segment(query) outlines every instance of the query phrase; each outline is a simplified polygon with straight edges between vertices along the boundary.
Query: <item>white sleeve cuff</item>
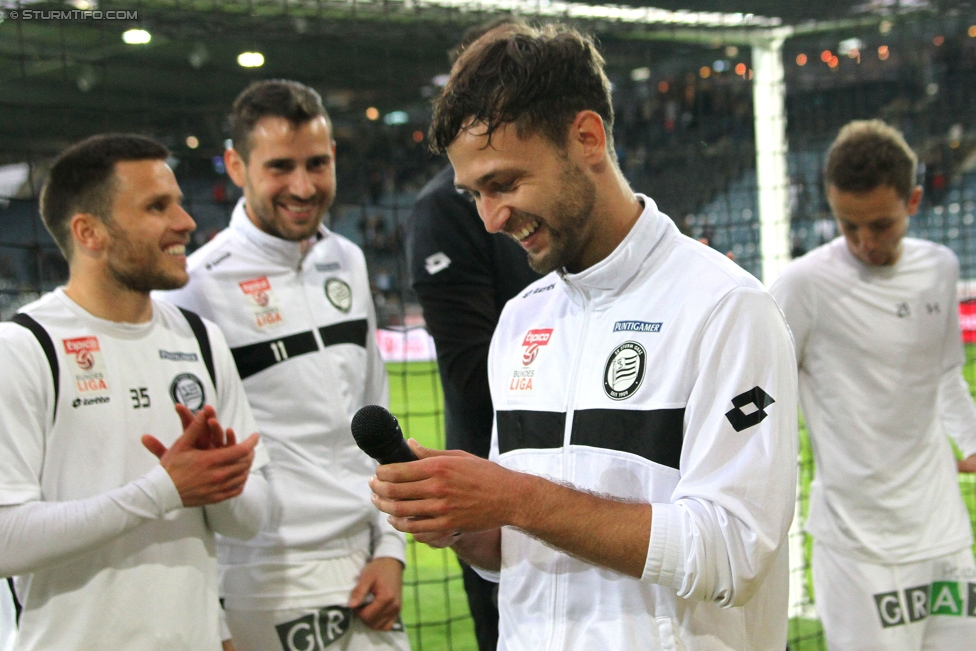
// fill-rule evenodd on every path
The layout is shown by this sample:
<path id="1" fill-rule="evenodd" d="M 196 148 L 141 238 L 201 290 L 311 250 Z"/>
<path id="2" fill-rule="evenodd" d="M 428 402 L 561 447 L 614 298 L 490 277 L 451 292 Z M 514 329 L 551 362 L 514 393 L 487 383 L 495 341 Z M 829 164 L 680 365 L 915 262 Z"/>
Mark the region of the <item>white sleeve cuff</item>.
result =
<path id="1" fill-rule="evenodd" d="M 683 542 L 685 534 L 683 520 L 679 511 L 680 507 L 669 503 L 654 503 L 652 507 L 652 518 L 651 531 L 644 571 L 641 580 L 678 590 L 680 590 L 684 581 L 684 567 L 682 561 Z"/>
<path id="2" fill-rule="evenodd" d="M 171 512 L 183 508 L 182 499 L 174 482 L 163 466 L 159 465 L 135 482 L 153 501 L 160 509 L 155 517 L 162 517 Z"/>
<path id="3" fill-rule="evenodd" d="M 374 558 L 387 557 L 397 559 L 406 566 L 406 559 L 405 550 L 406 544 L 405 537 L 397 532 L 384 532 L 377 540 L 372 556 Z"/>

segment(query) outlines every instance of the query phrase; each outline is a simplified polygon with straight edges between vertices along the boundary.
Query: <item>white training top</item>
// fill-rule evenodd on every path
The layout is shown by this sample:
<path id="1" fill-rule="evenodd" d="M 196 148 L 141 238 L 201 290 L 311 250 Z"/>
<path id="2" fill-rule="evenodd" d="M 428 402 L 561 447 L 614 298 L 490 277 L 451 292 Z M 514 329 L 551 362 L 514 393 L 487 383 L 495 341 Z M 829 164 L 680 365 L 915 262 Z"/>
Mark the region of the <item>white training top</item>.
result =
<path id="1" fill-rule="evenodd" d="M 877 563 L 905 563 L 934 558 L 972 545 L 969 520 L 959 493 L 956 465 L 946 433 L 953 437 L 966 456 L 976 453 L 976 410 L 961 371 L 964 357 L 958 320 L 958 260 L 946 246 L 906 237 L 900 259 L 891 267 L 870 267 L 854 257 L 841 236 L 789 264 L 771 290 L 787 317 L 794 336 L 799 368 L 800 397 L 816 461 L 816 476 L 812 484 L 807 530 L 822 543 L 854 558 Z"/>
<path id="2" fill-rule="evenodd" d="M 345 603 L 355 584 L 324 586 L 307 581 L 310 564 L 367 550 L 373 555 L 405 560 L 405 539 L 372 504 L 368 480 L 377 464 L 357 447 L 349 427 L 354 414 L 366 404 L 389 405 L 386 369 L 376 342 L 375 315 L 363 253 L 356 245 L 322 226 L 304 256 L 301 242 L 286 241 L 258 230 L 247 217 L 242 199 L 234 210 L 230 226 L 188 258 L 190 281 L 184 288 L 159 295 L 218 323 L 228 340 L 264 440 L 274 462 L 269 470 L 273 512 L 265 530 L 251 541 L 221 541 L 219 551 L 227 607 L 263 610 Z"/>
<path id="3" fill-rule="evenodd" d="M 207 325 L 218 387 L 214 387 L 199 346 L 185 317 L 173 306 L 154 302 L 152 320 L 143 324 L 117 323 L 95 318 L 58 290 L 23 308 L 50 335 L 59 364 L 58 401 L 49 362 L 35 335 L 15 323 L 0 323 L 0 551 L 0 575 L 17 574 L 16 587 L 23 606 L 16 649 L 83 649 L 220 649 L 214 532 L 243 537 L 256 535 L 267 514 L 267 488 L 259 468 L 268 462 L 267 454 L 260 445 L 244 493 L 234 499 L 201 508 L 184 508 L 172 479 L 139 439 L 148 432 L 168 447 L 183 432 L 174 401 L 195 409 L 212 403 L 222 424 L 244 437 L 257 430 L 224 339 L 213 323 Z"/>
<path id="4" fill-rule="evenodd" d="M 550 273 L 507 303 L 492 341 L 488 370 L 496 415 L 491 457 L 508 468 L 543 476 L 603 495 L 653 504 L 653 519 L 643 578 L 637 579 L 573 558 L 515 529 L 503 528 L 499 598 L 501 651 L 590 651 L 597 649 L 780 651 L 786 646 L 788 589 L 787 536 L 794 509 L 797 437 L 795 361 L 787 327 L 771 296 L 756 279 L 714 250 L 682 235 L 649 198 L 638 194 L 645 207 L 640 219 L 609 257 L 577 275 Z"/>

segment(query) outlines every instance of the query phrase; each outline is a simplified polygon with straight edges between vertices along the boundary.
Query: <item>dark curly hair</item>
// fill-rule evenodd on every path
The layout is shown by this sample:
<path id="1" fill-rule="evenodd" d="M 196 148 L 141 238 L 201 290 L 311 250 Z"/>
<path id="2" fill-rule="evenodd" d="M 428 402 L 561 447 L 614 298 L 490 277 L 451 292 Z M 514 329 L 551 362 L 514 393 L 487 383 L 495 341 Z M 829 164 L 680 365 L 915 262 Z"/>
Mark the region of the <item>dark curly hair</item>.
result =
<path id="1" fill-rule="evenodd" d="M 602 117 L 608 141 L 608 151 L 613 155 L 612 135 L 613 113 L 609 81 L 604 72 L 604 61 L 591 38 L 565 26 L 549 25 L 536 29 L 523 24 L 515 23 L 501 26 L 488 32 L 465 49 L 454 64 L 449 81 L 434 102 L 430 138 L 431 148 L 438 153 L 444 152 L 464 127 L 476 124 L 485 127 L 489 142 L 494 129 L 513 123 L 520 138 L 537 133 L 557 146 L 564 146 L 569 125 L 580 111 L 592 110 Z"/>

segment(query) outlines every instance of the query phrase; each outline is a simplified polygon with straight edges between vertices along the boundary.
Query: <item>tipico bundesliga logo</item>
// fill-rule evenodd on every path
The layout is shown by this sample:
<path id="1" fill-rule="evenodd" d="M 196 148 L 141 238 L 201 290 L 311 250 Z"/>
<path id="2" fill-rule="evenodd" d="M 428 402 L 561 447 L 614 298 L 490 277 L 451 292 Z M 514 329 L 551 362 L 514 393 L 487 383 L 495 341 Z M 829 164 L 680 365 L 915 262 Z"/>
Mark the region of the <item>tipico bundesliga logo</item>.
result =
<path id="1" fill-rule="evenodd" d="M 65 351 L 68 355 L 74 357 L 76 388 L 79 394 L 106 393 L 109 388 L 107 384 L 104 364 L 97 337 L 93 336 L 62 339 Z"/>

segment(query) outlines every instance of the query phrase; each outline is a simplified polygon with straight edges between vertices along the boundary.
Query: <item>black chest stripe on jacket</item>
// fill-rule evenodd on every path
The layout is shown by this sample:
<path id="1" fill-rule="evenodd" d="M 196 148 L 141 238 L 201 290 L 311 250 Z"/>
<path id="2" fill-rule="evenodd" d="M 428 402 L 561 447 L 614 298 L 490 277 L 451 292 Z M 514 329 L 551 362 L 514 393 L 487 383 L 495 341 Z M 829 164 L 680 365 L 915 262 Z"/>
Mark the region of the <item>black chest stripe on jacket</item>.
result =
<path id="1" fill-rule="evenodd" d="M 565 412 L 549 412 L 516 410 L 496 412 L 499 452 L 503 454 L 512 450 L 523 449 L 558 448 L 562 446 L 565 427 Z"/>
<path id="2" fill-rule="evenodd" d="M 312 330 L 284 337 L 233 348 L 232 353 L 240 375 L 243 380 L 276 364 L 301 355 L 318 351 L 318 346 Z M 368 331 L 368 325 L 366 319 L 360 319 L 318 328 L 324 347 L 341 344 L 352 344 L 366 348 Z"/>
<path id="3" fill-rule="evenodd" d="M 631 453 L 665 466 L 678 469 L 682 449 L 684 408 L 642 411 L 634 410 L 600 409 L 575 411 L 570 444 L 582 445 Z"/>
<path id="4" fill-rule="evenodd" d="M 235 348 L 231 350 L 241 378 L 244 379 L 285 360 L 319 350 L 313 332 L 308 331 L 279 338 Z"/>
<path id="5" fill-rule="evenodd" d="M 326 347 L 339 344 L 351 344 L 360 346 L 364 348 L 367 346 L 368 325 L 366 319 L 359 319 L 335 324 L 319 328 L 319 332 L 324 345 Z"/>

